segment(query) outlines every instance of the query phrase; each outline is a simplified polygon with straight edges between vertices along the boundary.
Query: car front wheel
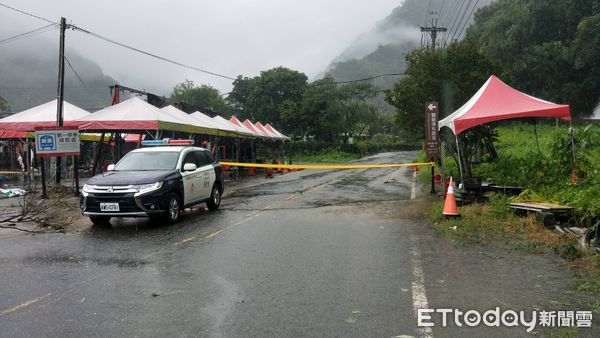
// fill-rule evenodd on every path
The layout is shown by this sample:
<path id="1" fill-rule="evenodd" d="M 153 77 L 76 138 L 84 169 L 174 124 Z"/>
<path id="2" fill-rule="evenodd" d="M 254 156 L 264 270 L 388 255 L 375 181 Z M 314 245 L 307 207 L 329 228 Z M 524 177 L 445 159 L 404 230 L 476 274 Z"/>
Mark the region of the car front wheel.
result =
<path id="1" fill-rule="evenodd" d="M 166 209 L 164 216 L 165 220 L 170 223 L 175 223 L 180 219 L 181 215 L 181 205 L 179 196 L 175 193 L 171 193 L 167 198 Z"/>
<path id="2" fill-rule="evenodd" d="M 219 208 L 221 200 L 221 191 L 218 185 L 216 184 L 215 184 L 212 189 L 211 195 L 209 200 L 207 202 L 207 206 L 209 210 L 215 210 Z"/>

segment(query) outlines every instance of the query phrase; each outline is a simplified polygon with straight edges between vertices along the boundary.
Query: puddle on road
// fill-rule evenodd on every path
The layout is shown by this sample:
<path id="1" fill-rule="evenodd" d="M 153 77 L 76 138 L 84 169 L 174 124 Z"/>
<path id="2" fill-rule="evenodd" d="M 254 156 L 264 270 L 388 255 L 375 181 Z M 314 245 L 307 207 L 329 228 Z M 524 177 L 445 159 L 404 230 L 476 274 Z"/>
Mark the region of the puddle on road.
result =
<path id="1" fill-rule="evenodd" d="M 72 255 L 54 254 L 47 255 L 23 257 L 20 261 L 24 263 L 49 265 L 60 264 L 87 264 L 91 263 L 100 266 L 115 266 L 121 268 L 135 268 L 147 264 L 148 262 L 144 260 L 134 259 L 126 259 L 114 257 L 89 257 Z"/>

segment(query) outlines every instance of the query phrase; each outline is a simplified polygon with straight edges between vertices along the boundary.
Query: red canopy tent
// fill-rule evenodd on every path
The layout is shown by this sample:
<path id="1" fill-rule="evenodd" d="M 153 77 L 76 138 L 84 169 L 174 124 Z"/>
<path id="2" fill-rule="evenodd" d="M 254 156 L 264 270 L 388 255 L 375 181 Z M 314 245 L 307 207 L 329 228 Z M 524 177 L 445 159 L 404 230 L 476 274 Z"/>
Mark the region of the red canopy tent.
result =
<path id="1" fill-rule="evenodd" d="M 561 105 L 542 100 L 520 92 L 507 85 L 495 76 L 493 74 L 473 97 L 460 108 L 452 114 L 440 121 L 438 126 L 440 130 L 444 127 L 450 128 L 455 135 L 476 126 L 487 123 L 501 120 L 530 117 L 538 117 L 559 118 L 567 121 L 571 120 L 570 108 L 569 105 Z"/>
<path id="2" fill-rule="evenodd" d="M 561 105 L 539 99 L 521 92 L 509 86 L 496 77 L 492 75 L 473 97 L 460 108 L 439 122 L 438 129 L 449 128 L 455 135 L 459 165 L 462 180 L 463 172 L 459 139 L 459 134 L 473 127 L 496 121 L 519 118 L 535 118 L 539 117 L 558 118 L 571 122 L 570 105 Z"/>

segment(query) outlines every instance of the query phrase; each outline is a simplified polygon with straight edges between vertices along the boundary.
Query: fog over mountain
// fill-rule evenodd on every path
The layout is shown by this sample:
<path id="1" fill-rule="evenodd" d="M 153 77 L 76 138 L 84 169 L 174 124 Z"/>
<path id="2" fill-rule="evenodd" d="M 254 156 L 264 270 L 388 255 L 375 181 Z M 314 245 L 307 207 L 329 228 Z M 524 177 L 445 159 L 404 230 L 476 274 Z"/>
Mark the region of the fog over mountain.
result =
<path id="1" fill-rule="evenodd" d="M 55 99 L 57 95 L 58 51 L 56 45 L 47 40 L 39 40 L 34 44 L 23 44 L 15 43 L 2 49 L 2 56 L 0 60 L 0 96 L 7 100 L 12 112 L 18 112 L 46 102 Z M 110 103 L 109 86 L 115 84 L 116 80 L 104 74 L 101 68 L 95 63 L 71 49 L 67 49 L 65 53 L 68 60 L 81 79 L 78 79 L 74 72 L 66 62 L 65 67 L 65 100 L 82 108 L 93 111 L 106 106 Z"/>
<path id="2" fill-rule="evenodd" d="M 426 45 L 429 39 L 429 35 L 422 35 L 419 27 L 430 25 L 432 18 L 436 18 L 438 27 L 444 27 L 448 29 L 448 33 L 440 33 L 437 45 L 441 46 L 453 39 L 460 39 L 467 31 L 461 27 L 467 27 L 473 21 L 472 11 L 474 4 L 467 8 L 464 1 L 458 0 L 445 1 L 441 0 L 426 1 L 420 0 L 405 0 L 386 17 L 375 24 L 374 28 L 360 35 L 344 50 L 337 56 L 319 77 L 328 72 L 338 80 L 343 81 L 368 77 L 386 73 L 401 73 L 405 70 L 405 55 L 412 50 Z M 384 88 L 390 88 L 398 77 L 385 77 L 373 81 L 377 85 Z M 492 0 L 484 0 L 476 2 L 477 8 L 487 5 Z"/>

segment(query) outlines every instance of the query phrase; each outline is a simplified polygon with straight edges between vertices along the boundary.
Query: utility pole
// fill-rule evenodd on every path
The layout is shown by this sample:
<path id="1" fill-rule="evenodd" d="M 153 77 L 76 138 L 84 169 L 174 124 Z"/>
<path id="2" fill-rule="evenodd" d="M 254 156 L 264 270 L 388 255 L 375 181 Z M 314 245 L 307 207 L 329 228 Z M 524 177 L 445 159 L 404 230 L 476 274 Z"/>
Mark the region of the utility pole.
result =
<path id="1" fill-rule="evenodd" d="M 58 81 L 57 98 L 57 110 L 56 127 L 62 127 L 64 118 L 63 117 L 64 95 L 64 77 L 65 73 L 64 66 L 64 51 L 65 35 L 65 31 L 67 27 L 66 23 L 66 19 L 62 16 L 60 23 L 59 57 Z M 55 177 L 57 186 L 61 184 L 61 175 L 62 157 L 57 157 L 56 162 L 56 172 Z"/>
<path id="2" fill-rule="evenodd" d="M 437 36 L 438 32 L 446 32 L 447 30 L 446 28 L 437 26 L 437 13 L 435 12 L 431 12 L 431 26 L 420 27 L 421 32 L 430 34 L 431 38 L 431 45 L 432 51 L 435 51 Z"/>

